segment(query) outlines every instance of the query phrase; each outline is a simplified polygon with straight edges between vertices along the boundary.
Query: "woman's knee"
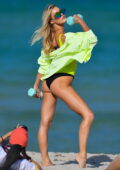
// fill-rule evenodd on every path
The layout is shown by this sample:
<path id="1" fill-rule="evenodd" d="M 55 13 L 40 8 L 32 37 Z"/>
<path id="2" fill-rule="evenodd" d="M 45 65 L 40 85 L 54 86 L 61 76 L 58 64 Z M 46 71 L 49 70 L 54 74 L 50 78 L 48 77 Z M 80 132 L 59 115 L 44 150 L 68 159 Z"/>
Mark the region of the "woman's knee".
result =
<path id="1" fill-rule="evenodd" d="M 94 113 L 92 111 L 89 115 L 89 121 L 92 122 L 94 121 Z"/>
<path id="2" fill-rule="evenodd" d="M 47 120 L 49 119 L 44 119 L 46 120 L 41 120 L 40 125 L 40 127 L 45 128 L 49 128 L 50 127 L 52 123 L 52 119 Z"/>
<path id="3" fill-rule="evenodd" d="M 84 118 L 85 121 L 89 124 L 91 124 L 94 120 L 94 113 L 92 111 L 87 114 L 86 115 Z"/>

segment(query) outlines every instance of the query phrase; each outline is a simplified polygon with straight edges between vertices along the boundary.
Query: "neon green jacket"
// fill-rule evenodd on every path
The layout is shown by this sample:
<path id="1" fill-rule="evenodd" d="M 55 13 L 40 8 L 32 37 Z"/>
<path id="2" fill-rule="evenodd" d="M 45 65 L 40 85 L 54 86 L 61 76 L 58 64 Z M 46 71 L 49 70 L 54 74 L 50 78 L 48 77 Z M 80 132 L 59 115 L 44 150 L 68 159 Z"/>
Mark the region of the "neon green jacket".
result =
<path id="1" fill-rule="evenodd" d="M 91 53 L 93 49 L 97 42 L 97 38 L 91 29 L 86 32 L 77 32 L 75 33 L 71 32 L 65 33 L 66 39 L 63 45 L 59 48 L 53 51 L 48 55 L 50 56 L 46 56 L 43 49 L 41 51 L 41 55 L 38 59 L 38 64 L 40 64 L 40 66 L 38 70 L 39 73 L 43 74 L 43 76 L 41 78 L 42 81 L 55 73 L 65 66 L 66 66 L 75 60 L 79 62 L 80 63 L 86 63 L 91 57 Z"/>

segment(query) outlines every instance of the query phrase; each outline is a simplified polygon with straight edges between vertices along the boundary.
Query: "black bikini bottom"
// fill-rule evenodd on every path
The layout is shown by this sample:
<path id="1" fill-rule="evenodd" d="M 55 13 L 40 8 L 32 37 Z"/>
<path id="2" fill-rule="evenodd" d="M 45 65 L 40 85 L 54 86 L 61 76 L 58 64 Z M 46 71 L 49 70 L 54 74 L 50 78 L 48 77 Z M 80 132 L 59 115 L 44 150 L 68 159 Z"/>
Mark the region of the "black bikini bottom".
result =
<path id="1" fill-rule="evenodd" d="M 72 76 L 74 80 L 74 75 L 73 75 L 66 73 L 56 73 L 46 79 L 46 83 L 50 90 L 50 86 L 54 79 L 56 79 L 58 77 L 63 76 L 67 76 L 65 75 L 70 76 Z"/>

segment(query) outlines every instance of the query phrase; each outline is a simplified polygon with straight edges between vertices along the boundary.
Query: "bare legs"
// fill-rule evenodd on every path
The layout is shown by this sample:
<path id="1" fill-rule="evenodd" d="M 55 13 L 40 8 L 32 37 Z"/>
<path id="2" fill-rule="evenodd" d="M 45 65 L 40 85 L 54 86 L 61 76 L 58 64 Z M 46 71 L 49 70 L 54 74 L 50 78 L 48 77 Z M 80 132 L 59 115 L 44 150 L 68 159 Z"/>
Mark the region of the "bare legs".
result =
<path id="1" fill-rule="evenodd" d="M 42 159 L 42 166 L 48 166 L 52 165 L 52 163 L 50 159 L 49 160 L 48 151 L 48 130 L 53 119 L 54 115 L 56 100 L 56 98 L 51 94 L 53 93 L 45 92 L 44 95 L 42 103 L 41 115 L 41 119 L 40 126 L 38 133 L 38 141 L 40 148 Z"/>
<path id="2" fill-rule="evenodd" d="M 93 113 L 86 103 L 84 101 L 76 92 L 69 83 L 71 82 L 71 77 L 68 77 L 66 79 L 68 78 L 68 84 L 65 83 L 65 86 L 63 83 L 62 87 L 57 86 L 56 84 L 59 83 L 60 79 L 56 81 L 56 79 L 52 85 L 51 84 L 51 89 L 52 93 L 58 97 L 66 103 L 69 107 L 72 110 L 76 113 L 80 115 L 83 119 L 80 126 L 79 131 L 79 143 L 80 151 L 76 156 L 76 160 L 79 164 L 80 167 L 86 167 L 87 151 L 87 143 L 90 130 L 90 128 L 94 118 L 94 114 Z"/>
<path id="3" fill-rule="evenodd" d="M 54 115 L 55 108 L 56 102 L 57 97 L 64 101 L 68 106 L 68 107 L 76 113 L 80 115 L 82 118 L 83 119 L 80 125 L 79 132 L 79 143 L 80 151 L 76 156 L 76 160 L 79 164 L 79 166 L 83 168 L 86 167 L 87 151 L 87 143 L 91 125 L 93 121 L 94 117 L 94 114 L 85 102 L 76 92 L 72 87 L 71 85 L 73 78 L 69 76 L 65 76 L 55 79 L 51 86 L 50 91 L 51 89 L 51 93 L 44 93 L 43 102 L 42 100 L 41 119 L 40 128 L 38 134 L 38 139 L 40 147 L 42 158 L 42 164 L 43 166 L 47 166 L 52 165 L 52 163 L 49 158 L 48 153 L 48 142 L 47 144 L 48 138 L 48 130 L 53 119 Z"/>

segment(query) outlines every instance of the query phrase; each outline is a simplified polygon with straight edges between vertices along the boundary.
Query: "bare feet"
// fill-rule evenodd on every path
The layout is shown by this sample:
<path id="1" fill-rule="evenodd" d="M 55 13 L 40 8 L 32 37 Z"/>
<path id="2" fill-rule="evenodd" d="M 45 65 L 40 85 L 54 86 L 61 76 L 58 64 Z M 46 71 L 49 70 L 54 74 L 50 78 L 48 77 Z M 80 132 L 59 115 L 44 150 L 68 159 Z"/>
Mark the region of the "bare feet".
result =
<path id="1" fill-rule="evenodd" d="M 47 166 L 53 166 L 54 164 L 50 161 L 52 160 L 48 159 L 44 161 L 42 161 L 41 165 L 46 167 Z"/>
<path id="2" fill-rule="evenodd" d="M 79 154 L 81 153 L 78 153 L 75 157 L 75 158 L 78 163 L 80 168 L 86 168 L 86 157 L 84 155 L 84 157 Z"/>

